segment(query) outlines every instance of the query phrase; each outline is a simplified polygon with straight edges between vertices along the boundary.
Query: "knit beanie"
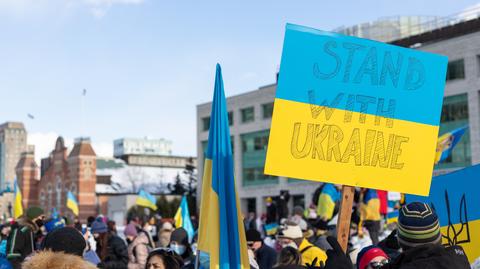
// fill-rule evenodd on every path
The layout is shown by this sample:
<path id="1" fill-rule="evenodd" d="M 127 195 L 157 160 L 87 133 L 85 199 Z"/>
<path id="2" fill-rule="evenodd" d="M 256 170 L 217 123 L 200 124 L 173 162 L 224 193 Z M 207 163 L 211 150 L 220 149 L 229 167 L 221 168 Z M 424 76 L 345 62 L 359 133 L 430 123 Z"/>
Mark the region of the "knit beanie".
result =
<path id="1" fill-rule="evenodd" d="M 375 257 L 383 257 L 387 259 L 389 259 L 388 255 L 381 249 L 373 245 L 364 248 L 358 253 L 357 260 L 357 269 L 365 269 L 369 264 Z"/>
<path id="2" fill-rule="evenodd" d="M 437 215 L 428 204 L 419 202 L 412 202 L 402 207 L 399 212 L 398 223 L 398 241 L 403 250 L 427 244 L 437 244 L 441 243 L 441 237 L 439 221 Z"/>
<path id="3" fill-rule="evenodd" d="M 131 223 L 127 225 L 124 231 L 125 236 L 131 236 L 136 237 L 138 234 L 137 229 L 133 223 Z"/>
<path id="4" fill-rule="evenodd" d="M 44 214 L 44 212 L 42 208 L 36 206 L 32 206 L 27 209 L 26 215 L 29 220 L 32 220 Z"/>
<path id="5" fill-rule="evenodd" d="M 188 240 L 188 235 L 185 229 L 180 227 L 174 230 L 171 235 L 171 239 L 170 242 L 174 241 L 180 244 L 187 246 L 189 245 Z"/>
<path id="6" fill-rule="evenodd" d="M 255 229 L 251 229 L 246 231 L 246 238 L 247 242 L 262 242 L 261 234 Z"/>
<path id="7" fill-rule="evenodd" d="M 85 239 L 79 231 L 74 228 L 70 227 L 65 227 L 61 228 L 58 228 L 47 234 L 42 243 L 41 249 L 45 249 L 50 250 L 54 252 L 62 252 L 75 255 L 82 257 L 87 245 Z"/>
<path id="8" fill-rule="evenodd" d="M 99 219 L 98 219 L 94 221 L 91 226 L 91 233 L 106 233 L 108 231 L 108 227 L 107 226 L 104 222 Z"/>

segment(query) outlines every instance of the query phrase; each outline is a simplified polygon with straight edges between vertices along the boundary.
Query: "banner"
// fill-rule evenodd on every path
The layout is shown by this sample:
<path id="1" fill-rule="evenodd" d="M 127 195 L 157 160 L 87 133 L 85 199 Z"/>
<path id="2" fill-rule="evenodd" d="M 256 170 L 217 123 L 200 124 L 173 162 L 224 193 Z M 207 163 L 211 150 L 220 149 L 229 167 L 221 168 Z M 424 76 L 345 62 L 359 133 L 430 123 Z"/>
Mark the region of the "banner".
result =
<path id="1" fill-rule="evenodd" d="M 288 23 L 286 30 L 265 168 L 265 174 L 281 176 L 423 195 L 428 195 L 434 162 L 446 73 L 447 57 L 404 48 L 373 41 L 326 32 Z"/>
<path id="2" fill-rule="evenodd" d="M 419 201 L 431 204 L 439 218 L 443 240 L 441 241 L 446 245 L 459 245 L 463 247 L 470 261 L 473 262 L 476 258 L 480 257 L 480 211 L 478 207 L 480 204 L 480 195 L 477 193 L 480 188 L 480 165 L 475 165 L 446 175 L 438 176 L 433 178 L 429 197 L 410 195 L 405 196 L 407 202 Z"/>

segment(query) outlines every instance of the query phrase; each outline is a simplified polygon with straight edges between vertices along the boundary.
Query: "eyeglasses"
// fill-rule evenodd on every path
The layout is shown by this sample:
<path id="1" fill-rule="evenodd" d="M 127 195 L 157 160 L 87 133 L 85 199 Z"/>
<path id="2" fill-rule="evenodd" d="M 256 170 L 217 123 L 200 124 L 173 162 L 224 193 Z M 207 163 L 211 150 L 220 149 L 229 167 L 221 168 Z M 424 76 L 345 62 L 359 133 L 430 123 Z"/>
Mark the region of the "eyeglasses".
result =
<path id="1" fill-rule="evenodd" d="M 387 259 L 385 259 L 381 261 L 377 261 L 369 263 L 370 267 L 374 269 L 378 269 L 388 264 L 389 262 L 389 260 Z"/>

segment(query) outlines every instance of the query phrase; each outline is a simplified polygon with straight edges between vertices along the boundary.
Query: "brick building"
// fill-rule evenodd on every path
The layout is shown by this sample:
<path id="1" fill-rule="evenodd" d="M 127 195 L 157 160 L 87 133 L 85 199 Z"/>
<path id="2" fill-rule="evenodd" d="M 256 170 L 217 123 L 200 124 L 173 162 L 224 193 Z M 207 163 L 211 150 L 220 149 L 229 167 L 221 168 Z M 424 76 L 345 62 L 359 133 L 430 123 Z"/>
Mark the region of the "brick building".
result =
<path id="1" fill-rule="evenodd" d="M 96 155 L 90 143 L 89 139 L 83 138 L 77 139 L 74 144 L 73 148 L 68 155 L 63 138 L 58 136 L 54 149 L 47 158 L 42 159 L 40 179 L 38 173 L 38 165 L 35 163 L 33 151 L 28 151 L 22 155 L 16 169 L 17 177 L 19 186 L 22 192 L 24 206 L 38 205 L 45 209 L 47 212 L 55 208 L 63 214 L 72 215 L 72 212 L 66 208 L 66 197 L 69 190 L 76 196 L 79 203 L 80 215 L 80 219 L 86 219 L 88 216 L 97 214 L 97 199 L 95 191 L 96 181 Z"/>

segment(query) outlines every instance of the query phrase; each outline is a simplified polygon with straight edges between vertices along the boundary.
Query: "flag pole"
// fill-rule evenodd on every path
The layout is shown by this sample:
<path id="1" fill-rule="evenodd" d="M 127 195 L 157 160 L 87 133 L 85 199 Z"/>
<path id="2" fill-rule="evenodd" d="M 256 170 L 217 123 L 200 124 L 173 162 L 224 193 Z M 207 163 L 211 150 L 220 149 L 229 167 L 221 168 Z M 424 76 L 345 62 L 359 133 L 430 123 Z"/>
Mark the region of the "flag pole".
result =
<path id="1" fill-rule="evenodd" d="M 351 186 L 343 185 L 342 188 L 340 207 L 338 220 L 337 223 L 337 239 L 340 245 L 345 253 L 347 252 L 348 243 L 350 234 L 350 228 L 352 209 L 353 202 L 355 190 L 355 187 Z"/>

